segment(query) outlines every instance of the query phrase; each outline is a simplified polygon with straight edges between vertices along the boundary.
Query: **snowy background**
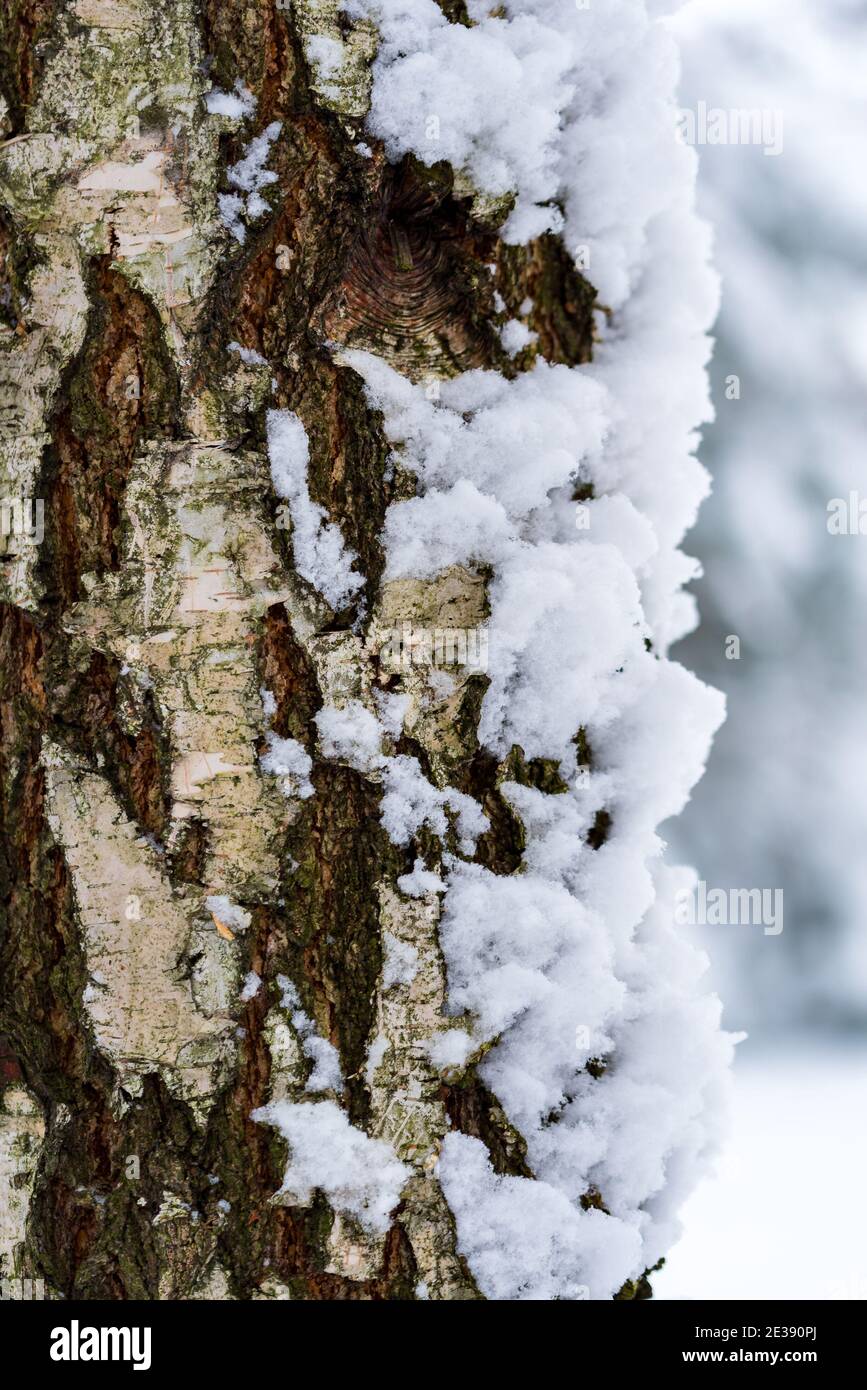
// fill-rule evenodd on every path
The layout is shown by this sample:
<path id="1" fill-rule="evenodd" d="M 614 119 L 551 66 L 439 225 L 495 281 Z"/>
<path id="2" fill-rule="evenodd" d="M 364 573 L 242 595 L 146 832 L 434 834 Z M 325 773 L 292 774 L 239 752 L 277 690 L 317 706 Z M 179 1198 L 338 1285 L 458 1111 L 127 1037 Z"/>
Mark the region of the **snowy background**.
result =
<path id="1" fill-rule="evenodd" d="M 782 114 L 782 151 L 768 156 L 761 146 L 710 144 L 700 147 L 699 208 L 712 222 L 724 296 L 712 374 L 717 421 L 706 433 L 702 456 L 714 476 L 714 492 L 685 548 L 702 559 L 706 576 L 694 586 L 704 620 L 698 632 L 675 648 L 674 655 L 727 695 L 729 714 L 687 813 L 666 828 L 675 858 L 693 862 L 710 887 L 782 888 L 786 923 L 777 937 L 747 926 L 695 928 L 710 953 L 728 1027 L 750 1033 L 737 1051 L 733 1138 L 714 1178 L 706 1181 L 684 1209 L 686 1234 L 655 1282 L 658 1298 L 867 1298 L 867 1208 L 862 1177 L 867 1168 L 867 758 L 865 747 L 867 537 L 829 535 L 826 504 L 867 486 L 867 182 L 865 175 L 867 2 L 855 0 L 691 0 L 670 21 L 683 44 L 682 108 L 757 109 Z M 726 641 L 739 637 L 740 660 L 726 659 Z M 727 399 L 726 386 L 737 375 L 740 398 Z"/>

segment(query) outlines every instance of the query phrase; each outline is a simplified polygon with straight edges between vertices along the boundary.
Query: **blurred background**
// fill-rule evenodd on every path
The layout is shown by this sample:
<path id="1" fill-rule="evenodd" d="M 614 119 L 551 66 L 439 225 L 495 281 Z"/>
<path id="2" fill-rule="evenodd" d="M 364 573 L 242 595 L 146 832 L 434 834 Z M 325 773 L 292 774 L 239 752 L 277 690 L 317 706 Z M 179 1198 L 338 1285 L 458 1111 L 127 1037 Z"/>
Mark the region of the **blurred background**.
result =
<path id="1" fill-rule="evenodd" d="M 682 818 L 664 828 L 673 859 L 693 863 L 709 887 L 783 889 L 784 929 L 777 937 L 750 926 L 694 928 L 709 953 L 727 1027 L 750 1035 L 738 1046 L 731 1142 L 717 1169 L 684 1210 L 685 1235 L 654 1282 L 658 1298 L 867 1298 L 867 535 L 830 535 L 827 503 L 855 492 L 867 502 L 867 0 L 689 0 L 669 21 L 682 45 L 681 108 L 762 111 L 783 141 L 780 153 L 766 154 L 761 143 L 700 145 L 699 208 L 713 224 L 723 295 L 712 374 L 717 420 L 706 432 L 701 455 L 714 477 L 714 491 L 685 547 L 702 560 L 706 576 L 694 586 L 703 619 L 699 631 L 676 648 L 673 655 L 727 695 L 728 713 L 704 778 Z"/>

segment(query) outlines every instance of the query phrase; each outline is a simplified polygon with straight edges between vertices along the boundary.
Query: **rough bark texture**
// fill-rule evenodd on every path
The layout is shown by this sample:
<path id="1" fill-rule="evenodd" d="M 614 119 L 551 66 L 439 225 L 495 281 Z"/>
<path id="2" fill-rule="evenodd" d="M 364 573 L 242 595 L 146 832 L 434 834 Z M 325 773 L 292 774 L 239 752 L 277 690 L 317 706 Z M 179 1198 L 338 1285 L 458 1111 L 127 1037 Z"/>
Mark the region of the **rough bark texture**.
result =
<path id="1" fill-rule="evenodd" d="M 413 480 L 389 470 L 381 425 L 338 347 L 367 347 L 418 381 L 485 365 L 513 375 L 540 352 L 553 362 L 582 363 L 591 355 L 593 294 L 552 236 L 518 248 L 497 240 L 497 217 L 449 170 L 359 154 L 374 34 L 355 35 L 336 96 L 323 94 L 302 56 L 304 32 L 341 32 L 334 0 L 279 7 L 271 0 L 13 0 L 0 23 L 2 143 L 0 147 L 0 474 L 2 495 L 45 500 L 45 540 L 0 539 L 0 831 L 0 1273 L 35 1277 L 66 1298 L 412 1299 L 421 1281 L 432 1298 L 478 1298 L 432 1168 L 447 1123 L 483 1139 L 498 1172 L 528 1174 L 525 1148 L 471 1065 L 445 1083 L 424 1057 L 423 1042 L 446 1025 L 435 899 L 407 900 L 393 886 L 416 856 L 393 847 L 379 823 L 379 780 L 319 756 L 313 718 L 323 704 L 400 689 L 413 701 L 398 750 L 416 755 L 431 781 L 473 794 L 491 819 L 477 858 L 499 874 L 519 865 L 523 830 L 497 789 L 506 776 L 543 786 L 556 774 L 514 752 L 502 766 L 478 745 L 476 730 L 485 677 L 463 672 L 452 694 L 431 701 L 420 672 L 392 673 L 379 658 L 384 634 L 403 622 L 472 629 L 487 613 L 484 578 L 456 569 L 434 582 L 382 583 L 381 522 L 391 499 L 412 494 Z M 414 1173 L 386 1238 L 371 1238 L 316 1197 L 308 1207 L 277 1202 L 286 1145 L 250 1112 L 270 1100 L 301 1095 L 309 1066 L 281 999 L 278 974 L 292 980 L 307 1014 L 338 1049 L 347 1086 L 339 1099 L 355 1124 L 390 1140 Z M 263 423 L 267 404 L 294 410 L 310 436 L 310 490 L 358 554 L 367 585 L 355 606 L 336 614 L 297 576 L 269 477 Z M 282 121 L 271 159 L 270 209 L 239 246 L 218 220 L 217 196 L 246 139 L 202 105 L 210 81 L 228 91 L 239 76 L 258 98 L 254 130 Z M 266 732 L 259 688 L 275 695 L 274 732 L 300 740 L 313 758 L 314 797 L 288 800 L 258 766 Z M 513 318 L 528 297 L 537 343 L 510 360 L 496 333 L 495 290 Z M 383 931 L 416 947 L 420 968 L 410 988 L 382 989 Z M 250 913 L 246 932 L 231 932 L 204 904 L 224 893 Z M 367 1077 L 366 1051 L 377 1034 L 392 1042 L 386 1061 Z M 263 355 L 269 366 L 250 365 L 225 349 L 233 340 Z M 240 985 L 252 969 L 264 984 L 243 1004 Z M 424 843 L 432 867 L 443 847 Z"/>

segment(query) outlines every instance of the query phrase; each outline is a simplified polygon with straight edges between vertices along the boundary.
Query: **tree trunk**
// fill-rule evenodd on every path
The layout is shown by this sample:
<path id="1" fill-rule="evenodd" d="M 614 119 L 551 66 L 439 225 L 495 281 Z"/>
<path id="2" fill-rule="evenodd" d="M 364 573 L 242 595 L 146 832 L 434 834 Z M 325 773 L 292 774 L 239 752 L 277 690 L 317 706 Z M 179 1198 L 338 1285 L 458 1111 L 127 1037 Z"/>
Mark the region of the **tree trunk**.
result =
<path id="1" fill-rule="evenodd" d="M 436 1164 L 446 1133 L 479 1139 L 494 1174 L 534 1179 L 526 1141 L 481 1073 L 491 1039 L 438 1066 L 427 1045 L 463 1021 L 447 1015 L 447 972 L 438 930 L 443 895 L 398 886 L 417 860 L 442 875 L 455 854 L 497 876 L 521 876 L 526 834 L 504 781 L 552 796 L 562 790 L 557 759 L 485 746 L 478 725 L 489 678 L 468 660 L 437 685 L 393 634 L 444 631 L 477 634 L 489 616 L 490 567 L 455 563 L 433 576 L 386 577 L 385 512 L 418 491 L 412 472 L 399 464 L 351 349 L 372 353 L 437 400 L 438 382 L 484 367 L 512 381 L 539 359 L 573 368 L 592 359 L 595 291 L 552 231 L 515 245 L 502 239 L 503 201 L 479 196 L 462 173 L 406 155 L 390 161 L 365 126 L 378 33 L 370 19 L 349 24 L 332 0 L 172 0 L 14 0 L 1 27 L 5 140 L 0 150 L 0 228 L 5 279 L 0 394 L 5 495 L 26 500 L 0 557 L 2 1069 L 0 1258 L 4 1277 L 36 1278 L 64 1298 L 479 1299 L 485 1290 L 466 1257 Z M 386 1223 L 324 1181 L 282 1183 L 297 1109 L 391 1147 L 396 1200 Z M 388 768 L 414 758 L 439 807 L 402 836 L 383 823 Z M 308 441 L 307 480 L 278 486 L 274 431 L 298 419 Z M 380 722 L 377 753 L 356 752 L 317 715 L 345 710 Z M 226 175 L 273 122 L 266 158 L 275 180 L 243 187 Z M 311 59 L 310 36 L 326 35 L 341 53 L 337 76 Z M 208 90 L 245 93 L 255 97 L 245 113 L 204 107 Z M 483 811 L 470 847 L 459 845 L 461 796 Z M 515 318 L 537 337 L 508 352 L 499 327 Z M 598 806 L 586 853 L 603 848 L 612 817 Z M 575 727 L 581 763 L 591 767 L 593 737 Z M 649 1286 L 636 1269 L 621 1296 L 647 1296 Z M 582 1207 L 607 1211 L 605 1194 L 589 1189 Z M 469 23 L 461 2 L 442 6 L 453 24 Z"/>

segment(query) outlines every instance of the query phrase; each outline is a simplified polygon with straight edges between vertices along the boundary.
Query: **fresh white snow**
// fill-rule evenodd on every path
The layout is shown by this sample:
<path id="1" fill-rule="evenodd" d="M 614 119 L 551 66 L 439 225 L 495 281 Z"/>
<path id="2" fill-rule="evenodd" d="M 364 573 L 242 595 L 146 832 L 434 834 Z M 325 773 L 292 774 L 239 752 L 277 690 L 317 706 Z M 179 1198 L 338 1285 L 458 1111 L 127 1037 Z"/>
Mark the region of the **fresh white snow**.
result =
<path id="1" fill-rule="evenodd" d="M 234 85 L 234 92 L 226 93 L 217 88 L 213 88 L 205 95 L 205 103 L 208 113 L 236 119 L 246 118 L 253 114 L 256 106 L 256 100 L 252 93 L 241 80 L 237 79 Z"/>
<path id="2" fill-rule="evenodd" d="M 236 932 L 242 932 L 248 929 L 251 919 L 250 913 L 230 900 L 228 896 L 220 894 L 208 895 L 205 901 L 208 909 L 223 925 L 232 929 Z"/>
<path id="3" fill-rule="evenodd" d="M 473 28 L 449 23 L 434 0 L 343 0 L 347 14 L 373 18 L 382 40 L 375 64 L 369 129 L 395 161 L 410 150 L 428 165 L 444 160 L 467 173 L 477 189 L 494 198 L 514 193 L 516 201 L 505 227 L 506 240 L 522 243 L 548 230 L 561 232 L 569 248 L 582 247 L 603 301 L 614 309 L 623 304 L 644 268 L 648 222 L 688 196 L 693 153 L 672 139 L 676 52 L 669 36 L 652 18 L 677 5 L 645 5 L 643 0 L 608 0 L 581 8 L 561 0 L 512 0 L 492 15 L 486 0 L 469 0 Z"/>
<path id="4" fill-rule="evenodd" d="M 382 737 L 400 730 L 406 707 L 327 706 L 317 720 L 321 751 L 382 782 L 381 821 L 395 845 L 408 846 L 422 826 L 443 839 L 456 828 L 458 847 L 435 876 L 419 863 L 399 884 L 405 893 L 444 892 L 441 939 L 448 972 L 449 1009 L 461 1022 L 434 1042 L 432 1060 L 448 1070 L 487 1044 L 480 1072 L 525 1140 L 534 1179 L 498 1177 L 478 1139 L 447 1134 L 438 1171 L 457 1221 L 458 1243 L 482 1289 L 491 1298 L 606 1298 L 665 1254 L 679 1233 L 677 1213 L 720 1142 L 733 1041 L 719 1029 L 719 1005 L 703 983 L 706 959 L 674 919 L 675 895 L 691 882 L 689 872 L 665 866 L 658 824 L 687 801 L 724 710 L 721 698 L 667 657 L 668 647 L 694 625 L 695 607 L 682 588 L 698 568 L 679 548 L 709 485 L 695 454 L 700 427 L 711 417 L 706 375 L 718 283 L 708 268 L 709 234 L 693 213 L 694 153 L 675 138 L 677 58 L 673 37 L 655 19 L 672 5 L 620 0 L 582 10 L 558 0 L 527 0 L 495 14 L 470 0 L 471 28 L 449 23 L 434 0 L 345 0 L 349 18 L 372 17 L 380 33 L 368 127 L 394 160 L 411 150 L 429 164 L 447 158 L 488 198 L 512 198 L 504 233 L 513 243 L 556 230 L 614 314 L 600 317 L 593 365 L 571 368 L 540 361 L 511 381 L 492 371 L 470 371 L 442 383 L 437 400 L 369 353 L 345 352 L 340 359 L 360 374 L 399 463 L 418 478 L 418 496 L 390 506 L 385 523 L 386 579 L 432 578 L 451 565 L 490 566 L 489 679 L 478 735 L 498 757 L 518 743 L 527 757 L 554 760 L 568 789 L 551 795 L 509 783 L 503 789 L 527 830 L 523 872 L 508 878 L 467 862 L 489 822 L 474 799 L 428 780 L 415 757 L 383 751 Z M 269 1106 L 255 1117 L 278 1125 L 291 1147 L 283 1192 L 302 1202 L 318 1186 L 336 1206 L 383 1230 L 407 1170 L 330 1101 Z M 275 493 L 289 503 L 295 567 L 336 610 L 364 583 L 338 529 L 309 495 L 307 434 L 292 411 L 268 413 L 268 446 Z M 261 200 L 269 127 L 229 174 L 232 185 Z M 271 734 L 270 770 L 304 779 L 298 746 Z M 503 329 L 509 352 L 532 341 L 526 327 L 516 320 Z M 609 819 L 604 844 L 592 849 L 587 835 L 603 810 Z M 406 972 L 385 944 L 390 988 Z M 592 749 L 592 767 L 579 766 L 578 728 Z M 606 1210 L 582 1208 L 587 1191 L 600 1193 Z"/>
<path id="5" fill-rule="evenodd" d="M 474 854 L 476 841 L 489 827 L 489 822 L 476 801 L 453 788 L 437 789 L 424 775 L 417 759 L 407 755 L 398 755 L 387 760 L 383 769 L 383 784 L 385 789 L 381 804 L 381 820 L 392 842 L 402 846 L 408 844 L 423 825 L 440 837 L 445 837 L 449 827 L 448 811 L 452 814 L 458 833 L 461 853 Z"/>
<path id="6" fill-rule="evenodd" d="M 357 700 L 350 700 L 343 707 L 325 706 L 315 717 L 322 754 L 327 758 L 341 761 L 362 772 L 370 771 L 383 764 L 382 741 L 384 729 L 377 717 Z"/>
<path id="7" fill-rule="evenodd" d="M 363 587 L 364 577 L 351 567 L 357 556 L 346 548 L 339 527 L 327 520 L 324 510 L 310 498 L 307 480 L 309 446 L 305 430 L 298 416 L 287 410 L 269 410 L 267 414 L 267 435 L 272 480 L 277 496 L 287 501 L 291 517 L 293 554 L 298 572 L 313 585 L 333 608 L 340 609 Z"/>
<path id="8" fill-rule="evenodd" d="M 291 738 L 282 738 L 270 731 L 266 735 L 268 746 L 267 752 L 260 758 L 260 765 L 263 771 L 278 778 L 281 789 L 287 797 L 296 796 L 305 800 L 314 794 L 314 788 L 309 778 L 312 767 L 312 760 L 298 741 Z"/>
<path id="9" fill-rule="evenodd" d="M 539 360 L 514 380 L 476 370 L 442 383 L 436 400 L 368 353 L 342 355 L 364 380 L 397 457 L 418 478 L 418 496 L 392 505 L 385 520 L 386 578 L 431 578 L 452 564 L 491 566 L 488 676 L 479 738 L 500 757 L 517 743 L 528 757 L 554 759 L 569 790 L 552 796 L 508 783 L 503 790 L 526 825 L 525 873 L 507 879 L 447 856 L 441 938 L 449 975 L 449 1008 L 473 1022 L 446 1035 L 438 1065 L 459 1065 L 474 1047 L 491 1042 L 481 1073 L 525 1138 L 535 1179 L 497 1178 L 477 1140 L 449 1135 L 439 1166 L 463 1249 L 486 1294 L 499 1298 L 606 1298 L 662 1255 L 678 1234 L 677 1212 L 720 1138 L 733 1042 L 719 1028 L 719 1006 L 702 981 L 706 959 L 674 921 L 674 898 L 691 877 L 662 865 L 658 823 L 683 809 L 723 713 L 722 699 L 665 656 L 669 645 L 695 623 L 694 606 L 682 587 L 698 570 L 679 548 L 709 484 L 694 455 L 700 427 L 711 416 L 705 372 L 718 285 L 707 265 L 709 236 L 692 211 L 695 158 L 675 137 L 677 59 L 672 37 L 634 0 L 582 10 L 537 0 L 494 17 L 474 6 L 472 29 L 449 24 L 432 0 L 353 0 L 349 13 L 371 13 L 381 33 L 369 125 L 393 159 L 410 149 L 429 163 L 448 157 L 484 192 L 517 194 L 505 236 L 521 241 L 549 226 L 560 230 L 615 316 L 601 320 L 593 366 L 569 369 Z M 395 758 L 384 768 L 383 820 L 396 843 L 408 843 L 420 824 L 444 834 L 444 802 L 408 758 Z M 592 850 L 586 837 L 600 809 L 611 818 L 604 845 Z M 592 749 L 592 770 L 579 769 L 575 735 L 582 726 Z M 579 1200 L 590 1189 L 601 1193 L 607 1211 L 583 1211 Z M 530 338 L 507 325 L 506 346 L 517 350 Z M 579 507 L 573 489 L 590 484 L 592 497 Z"/>
<path id="10" fill-rule="evenodd" d="M 261 978 L 256 972 L 251 970 L 246 976 L 240 995 L 241 1002 L 247 1003 L 258 994 L 262 984 Z"/>
<path id="11" fill-rule="evenodd" d="M 228 182 L 237 192 L 217 195 L 221 219 L 238 242 L 245 243 L 247 233 L 246 222 L 255 220 L 268 211 L 268 204 L 262 195 L 262 190 L 277 181 L 277 174 L 265 167 L 272 145 L 282 130 L 282 122 L 272 122 L 246 145 L 242 158 L 227 170 Z M 232 112 L 227 114 L 247 114 Z"/>
<path id="12" fill-rule="evenodd" d="M 371 1138 L 351 1124 L 343 1110 L 332 1100 L 315 1102 L 276 1102 L 253 1111 L 253 1120 L 275 1126 L 288 1142 L 289 1156 L 280 1192 L 296 1203 L 309 1204 L 316 1189 L 322 1191 L 336 1211 L 353 1216 L 370 1231 L 382 1233 L 388 1229 L 390 1213 L 397 1204 L 403 1184 L 409 1176 L 409 1170 L 396 1158 L 390 1145 L 383 1141 Z"/>

